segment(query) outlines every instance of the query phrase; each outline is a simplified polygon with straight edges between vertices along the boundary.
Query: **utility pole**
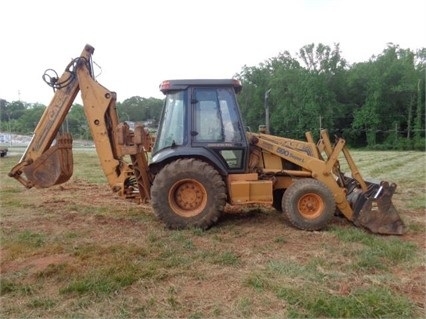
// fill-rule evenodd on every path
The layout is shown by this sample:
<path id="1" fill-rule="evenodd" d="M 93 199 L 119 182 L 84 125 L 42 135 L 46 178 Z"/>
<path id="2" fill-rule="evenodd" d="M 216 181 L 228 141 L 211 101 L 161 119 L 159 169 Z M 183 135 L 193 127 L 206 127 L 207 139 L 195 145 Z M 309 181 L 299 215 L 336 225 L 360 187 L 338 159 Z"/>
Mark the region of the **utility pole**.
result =
<path id="1" fill-rule="evenodd" d="M 12 145 L 12 135 L 10 123 L 10 115 L 9 110 L 8 112 L 6 112 L 7 117 L 8 115 L 8 123 L 9 143 L 11 147 Z"/>
<path id="2" fill-rule="evenodd" d="M 269 89 L 265 92 L 264 99 L 265 117 L 266 130 L 266 134 L 270 134 L 269 114 L 269 106 L 267 101 L 269 96 L 269 94 L 271 91 L 271 89 Z"/>

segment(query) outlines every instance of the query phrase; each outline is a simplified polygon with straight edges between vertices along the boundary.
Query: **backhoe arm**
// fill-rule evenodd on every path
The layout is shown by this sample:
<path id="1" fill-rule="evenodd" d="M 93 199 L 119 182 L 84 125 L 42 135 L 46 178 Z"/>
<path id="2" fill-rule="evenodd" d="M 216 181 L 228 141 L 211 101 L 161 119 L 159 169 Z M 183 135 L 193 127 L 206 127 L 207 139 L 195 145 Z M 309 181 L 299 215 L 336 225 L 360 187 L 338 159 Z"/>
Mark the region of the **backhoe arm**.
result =
<path id="1" fill-rule="evenodd" d="M 60 78 L 51 78 L 50 84 L 56 89 L 54 96 L 49 105 L 45 110 L 40 120 L 35 129 L 32 139 L 19 163 L 13 167 L 9 174 L 23 184 L 27 188 L 37 187 L 41 188 L 48 187 L 65 182 L 72 176 L 72 137 L 68 134 L 58 135 L 59 130 L 65 119 L 79 90 L 79 84 L 75 72 L 75 68 L 82 64 L 89 64 L 94 50 L 91 46 L 86 46 L 82 52 L 79 58 L 73 60 L 68 65 Z M 57 143 L 51 148 L 54 139 L 57 138 Z"/>
<path id="2" fill-rule="evenodd" d="M 150 178 L 146 158 L 146 151 L 148 151 L 146 132 L 143 127 L 137 127 L 134 132 L 129 130 L 127 124 L 120 124 L 116 109 L 116 93 L 108 90 L 94 79 L 91 58 L 95 48 L 86 45 L 80 56 L 72 61 L 59 79 L 51 78 L 52 85 L 57 89 L 51 102 L 44 112 L 36 128 L 32 139 L 19 163 L 13 167 L 9 174 L 28 188 L 34 187 L 44 188 L 63 183 L 69 180 L 73 172 L 72 139 L 70 133 L 58 133 L 69 111 L 76 96 L 80 91 L 89 128 L 94 141 L 102 169 L 113 191 L 127 198 L 142 197 L 142 202 L 149 199 Z M 124 155 L 130 155 L 133 165 L 129 164 L 123 160 Z"/>

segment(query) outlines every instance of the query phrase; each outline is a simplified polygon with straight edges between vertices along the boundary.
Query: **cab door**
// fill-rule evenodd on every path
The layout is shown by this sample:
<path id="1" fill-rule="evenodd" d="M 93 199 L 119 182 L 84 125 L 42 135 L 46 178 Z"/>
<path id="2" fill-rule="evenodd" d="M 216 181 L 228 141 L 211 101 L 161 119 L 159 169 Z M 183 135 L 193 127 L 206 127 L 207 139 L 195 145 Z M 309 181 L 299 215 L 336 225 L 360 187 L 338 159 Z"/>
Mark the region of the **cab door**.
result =
<path id="1" fill-rule="evenodd" d="M 193 147 L 205 147 L 214 152 L 226 165 L 230 172 L 241 172 L 245 171 L 247 160 L 247 142 L 245 134 L 233 87 L 196 87 L 192 89 L 191 99 L 192 109 L 192 121 L 191 138 Z"/>

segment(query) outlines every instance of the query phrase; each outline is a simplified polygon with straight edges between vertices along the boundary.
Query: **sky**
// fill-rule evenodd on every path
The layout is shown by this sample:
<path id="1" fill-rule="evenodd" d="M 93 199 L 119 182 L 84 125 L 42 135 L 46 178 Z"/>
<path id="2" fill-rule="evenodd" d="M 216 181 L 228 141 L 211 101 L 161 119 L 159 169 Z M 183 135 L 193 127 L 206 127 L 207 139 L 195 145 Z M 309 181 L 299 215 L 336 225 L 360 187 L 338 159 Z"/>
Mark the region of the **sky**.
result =
<path id="1" fill-rule="evenodd" d="M 0 2 L 0 98 L 11 102 L 20 100 L 29 103 L 40 103 L 48 105 L 54 95 L 52 89 L 43 82 L 42 76 L 46 69 L 55 69 L 60 76 L 72 58 L 78 57 L 86 44 L 92 45 L 95 49 L 93 60 L 97 66 L 95 72 L 97 81 L 110 90 L 115 91 L 120 102 L 133 96 L 163 98 L 158 88 L 161 81 L 169 79 L 208 78 L 231 78 L 245 66 L 255 66 L 288 50 L 294 58 L 298 50 L 309 43 L 330 45 L 340 44 L 341 54 L 349 63 L 364 62 L 373 56 L 379 54 L 391 43 L 413 51 L 426 47 L 426 0 L 211 0 L 105 0 L 101 1 L 87 0 L 60 1 L 56 0 L 15 0 Z"/>

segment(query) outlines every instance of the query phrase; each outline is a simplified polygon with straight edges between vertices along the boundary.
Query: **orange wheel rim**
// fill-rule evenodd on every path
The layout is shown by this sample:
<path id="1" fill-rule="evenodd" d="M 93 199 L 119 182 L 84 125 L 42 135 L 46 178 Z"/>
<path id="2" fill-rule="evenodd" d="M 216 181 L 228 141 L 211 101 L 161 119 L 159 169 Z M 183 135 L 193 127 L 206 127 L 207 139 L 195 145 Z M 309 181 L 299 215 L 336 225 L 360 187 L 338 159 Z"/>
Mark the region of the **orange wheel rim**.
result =
<path id="1" fill-rule="evenodd" d="M 191 217 L 195 216 L 199 214 L 203 211 L 206 206 L 207 202 L 207 194 L 205 189 L 203 185 L 197 181 L 192 179 L 186 179 L 178 182 L 173 185 L 169 192 L 169 202 L 171 207 L 175 213 L 183 217 Z"/>
<path id="2" fill-rule="evenodd" d="M 323 201 L 321 197 L 318 195 L 314 193 L 310 193 L 303 195 L 298 201 L 297 205 L 300 213 L 304 218 L 309 219 L 314 219 L 321 215 L 323 212 L 325 206 Z"/>

